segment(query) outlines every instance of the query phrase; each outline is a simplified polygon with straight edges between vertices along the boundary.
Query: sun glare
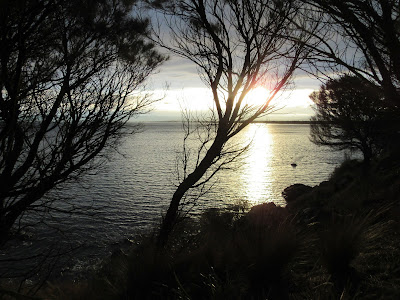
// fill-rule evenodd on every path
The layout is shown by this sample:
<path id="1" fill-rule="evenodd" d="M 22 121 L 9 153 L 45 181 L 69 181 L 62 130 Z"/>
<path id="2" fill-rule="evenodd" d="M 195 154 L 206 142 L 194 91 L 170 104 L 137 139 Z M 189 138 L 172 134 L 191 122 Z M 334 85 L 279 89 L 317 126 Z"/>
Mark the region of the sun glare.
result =
<path id="1" fill-rule="evenodd" d="M 264 104 L 265 104 L 269 97 L 270 93 L 268 90 L 262 87 L 258 87 L 249 92 L 246 98 L 246 103 L 250 105 L 256 106 L 260 106 Z"/>

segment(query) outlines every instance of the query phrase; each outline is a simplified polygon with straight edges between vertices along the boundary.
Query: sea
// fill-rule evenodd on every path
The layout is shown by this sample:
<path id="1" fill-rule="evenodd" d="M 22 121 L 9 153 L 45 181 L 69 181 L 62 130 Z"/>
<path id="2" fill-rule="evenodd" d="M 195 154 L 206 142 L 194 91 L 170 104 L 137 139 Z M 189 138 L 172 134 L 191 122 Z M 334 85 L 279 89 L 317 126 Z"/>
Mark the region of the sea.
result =
<path id="1" fill-rule="evenodd" d="M 140 132 L 127 136 L 116 149 L 100 167 L 77 180 L 62 184 L 58 189 L 49 193 L 44 200 L 50 208 L 45 211 L 29 212 L 21 224 L 24 235 L 0 251 L 0 278 L 25 270 L 28 262 L 47 257 L 61 267 L 57 269 L 59 274 L 78 274 L 99 264 L 103 258 L 124 247 L 137 242 L 140 236 L 153 230 L 159 225 L 163 214 L 166 210 L 182 171 L 182 151 L 184 144 L 188 160 L 196 159 L 199 140 L 195 133 L 184 141 L 184 131 L 181 122 L 147 122 L 142 124 Z M 293 184 L 298 183 L 314 186 L 327 179 L 337 166 L 347 158 L 359 155 L 315 145 L 309 140 L 310 124 L 252 123 L 234 138 L 232 145 L 238 149 L 248 146 L 247 150 L 236 160 L 217 173 L 202 190 L 194 190 L 187 199 L 186 212 L 189 217 L 195 218 L 208 208 L 227 208 L 237 205 L 248 207 L 267 202 L 273 202 L 277 205 L 284 206 L 285 202 L 282 196 L 283 189 Z"/>

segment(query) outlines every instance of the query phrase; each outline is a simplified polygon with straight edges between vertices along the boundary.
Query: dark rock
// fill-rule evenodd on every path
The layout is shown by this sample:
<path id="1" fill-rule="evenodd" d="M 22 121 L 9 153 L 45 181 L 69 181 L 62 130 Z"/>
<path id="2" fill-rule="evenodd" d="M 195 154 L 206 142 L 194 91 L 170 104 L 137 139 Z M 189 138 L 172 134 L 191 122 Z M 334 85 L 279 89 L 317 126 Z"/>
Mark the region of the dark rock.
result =
<path id="1" fill-rule="evenodd" d="M 340 191 L 348 187 L 354 180 L 355 179 L 351 176 L 347 175 L 348 176 L 344 176 L 335 181 L 335 187 L 337 191 Z"/>
<path id="2" fill-rule="evenodd" d="M 301 196 L 305 194 L 310 192 L 313 188 L 309 186 L 302 184 L 294 184 L 284 189 L 282 193 L 283 198 L 289 203 L 290 202 L 292 202 L 297 199 Z"/>
<path id="3" fill-rule="evenodd" d="M 272 202 L 268 202 L 270 203 L 265 203 L 257 205 L 252 207 L 250 211 L 248 212 L 246 217 L 250 224 L 258 226 L 266 226 L 270 227 L 275 226 L 285 220 L 289 216 L 289 212 L 283 207 L 277 206 Z"/>
<path id="4" fill-rule="evenodd" d="M 314 190 L 313 193 L 315 193 L 319 197 L 328 198 L 332 196 L 336 191 L 336 188 L 334 184 L 331 183 L 333 182 L 327 181 L 323 181 L 317 186 L 312 190 Z"/>
<path id="5" fill-rule="evenodd" d="M 333 185 L 328 181 L 322 181 L 318 186 L 318 187 L 323 188 L 329 188 Z"/>

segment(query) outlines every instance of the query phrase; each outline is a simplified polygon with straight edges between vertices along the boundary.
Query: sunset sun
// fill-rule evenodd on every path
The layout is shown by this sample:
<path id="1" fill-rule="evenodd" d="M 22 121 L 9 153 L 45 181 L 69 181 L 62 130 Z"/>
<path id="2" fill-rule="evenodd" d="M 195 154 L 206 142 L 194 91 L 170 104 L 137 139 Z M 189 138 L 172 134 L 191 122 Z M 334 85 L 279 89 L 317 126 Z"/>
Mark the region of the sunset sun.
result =
<path id="1" fill-rule="evenodd" d="M 249 105 L 256 106 L 260 106 L 266 103 L 270 96 L 270 93 L 266 88 L 262 87 L 257 87 L 250 91 L 246 97 L 246 103 Z"/>

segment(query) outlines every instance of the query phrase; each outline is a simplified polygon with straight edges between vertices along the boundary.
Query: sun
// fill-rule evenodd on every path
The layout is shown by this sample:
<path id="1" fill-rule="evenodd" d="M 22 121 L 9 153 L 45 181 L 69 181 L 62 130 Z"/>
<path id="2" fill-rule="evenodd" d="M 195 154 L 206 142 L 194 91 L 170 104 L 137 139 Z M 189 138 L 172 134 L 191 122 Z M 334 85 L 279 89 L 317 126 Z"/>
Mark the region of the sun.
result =
<path id="1" fill-rule="evenodd" d="M 270 96 L 270 91 L 263 87 L 256 87 L 247 94 L 246 99 L 246 103 L 249 105 L 256 106 L 260 106 L 266 103 L 267 102 Z"/>

